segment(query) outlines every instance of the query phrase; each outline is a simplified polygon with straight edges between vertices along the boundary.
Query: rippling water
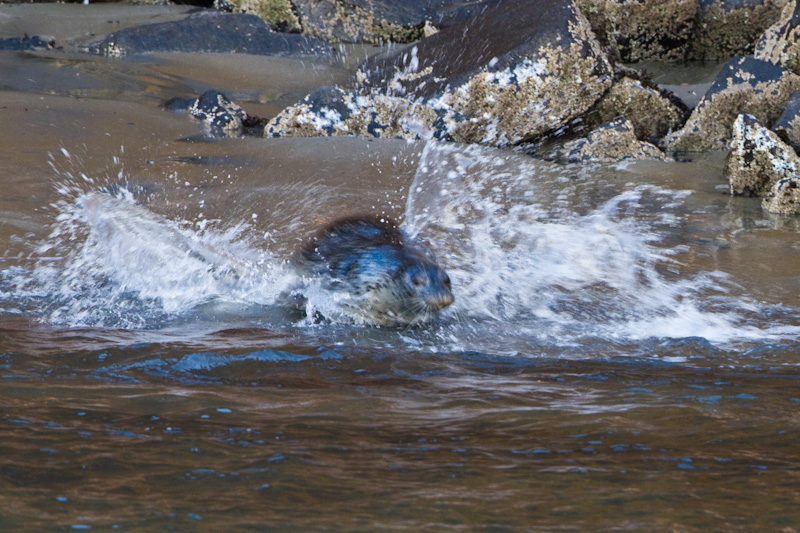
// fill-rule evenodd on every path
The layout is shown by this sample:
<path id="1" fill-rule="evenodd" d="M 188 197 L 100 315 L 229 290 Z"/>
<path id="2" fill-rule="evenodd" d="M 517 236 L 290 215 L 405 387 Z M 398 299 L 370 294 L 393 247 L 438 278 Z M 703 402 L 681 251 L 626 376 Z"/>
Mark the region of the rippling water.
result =
<path id="1" fill-rule="evenodd" d="M 721 175 L 722 153 L 696 157 L 688 163 L 564 167 L 493 149 L 358 139 L 236 139 L 208 142 L 189 118 L 155 110 L 156 96 L 77 99 L 18 91 L 2 90 L 3 193 L 0 199 L 0 436 L 0 529 L 218 529 L 608 530 L 796 530 L 800 525 L 800 387 L 800 295 L 798 223 L 762 213 L 757 199 L 729 198 Z M 429 325 L 401 328 L 370 326 L 340 312 L 339 302 L 307 281 L 308 316 L 321 312 L 328 320 L 314 320 L 283 303 L 282 293 L 300 282 L 285 259 L 320 223 L 346 212 L 372 212 L 398 218 L 406 232 L 429 243 L 452 277 L 456 302 Z M 192 83 L 168 57 L 128 66 L 157 95 Z M 87 69 L 86 65 L 26 55 L 0 58 L 33 69 Z M 95 76 L 109 84 L 125 71 L 125 64 L 92 59 Z M 131 191 L 114 197 L 101 191 L 109 187 Z"/>

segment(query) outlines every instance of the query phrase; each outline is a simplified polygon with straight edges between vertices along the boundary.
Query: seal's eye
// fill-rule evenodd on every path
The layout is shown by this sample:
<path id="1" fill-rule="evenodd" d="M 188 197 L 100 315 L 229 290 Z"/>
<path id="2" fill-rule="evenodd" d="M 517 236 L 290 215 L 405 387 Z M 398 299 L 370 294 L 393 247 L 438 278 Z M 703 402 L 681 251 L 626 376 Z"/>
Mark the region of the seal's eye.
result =
<path id="1" fill-rule="evenodd" d="M 411 278 L 411 283 L 416 287 L 425 287 L 428 283 L 428 277 L 425 273 L 420 271 L 415 273 Z"/>
<path id="2" fill-rule="evenodd" d="M 451 289 L 451 281 L 449 277 L 445 272 L 442 277 L 442 283 L 445 288 L 449 290 Z"/>

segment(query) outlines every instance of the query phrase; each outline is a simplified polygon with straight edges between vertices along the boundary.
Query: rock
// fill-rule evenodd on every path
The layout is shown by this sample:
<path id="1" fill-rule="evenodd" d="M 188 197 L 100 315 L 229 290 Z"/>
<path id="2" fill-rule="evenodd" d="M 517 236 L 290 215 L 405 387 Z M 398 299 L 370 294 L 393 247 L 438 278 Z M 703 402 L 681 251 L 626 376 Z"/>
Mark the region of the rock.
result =
<path id="1" fill-rule="evenodd" d="M 352 104 L 353 95 L 333 86 L 325 86 L 308 95 L 300 102 L 283 110 L 276 118 L 267 125 L 264 136 L 277 137 L 288 135 L 298 136 L 345 135 L 351 133 L 347 123 L 350 119 L 355 108 Z"/>
<path id="2" fill-rule="evenodd" d="M 526 0 L 507 0 L 493 4 L 479 15 L 444 29 L 409 48 L 392 50 L 367 60 L 358 71 L 360 87 L 353 93 L 341 92 L 352 120 L 345 129 L 328 127 L 325 116 L 313 115 L 318 94 L 283 112 L 266 132 L 273 135 L 312 134 L 313 130 L 319 135 L 368 132 L 372 135 L 411 138 L 435 138 L 503 146 L 537 138 L 584 114 L 611 85 L 611 67 L 595 41 L 586 21 L 568 0 L 547 0 L 540 3 L 537 10 L 531 10 Z"/>
<path id="3" fill-rule="evenodd" d="M 637 139 L 634 126 L 629 120 L 617 120 L 603 125 L 593 131 L 585 138 L 566 143 L 560 152 L 559 159 L 568 163 L 595 161 L 596 162 L 618 162 L 628 160 L 636 160 L 647 159 L 665 161 L 672 161 L 664 153 L 655 146 Z"/>
<path id="4" fill-rule="evenodd" d="M 334 87 L 322 87 L 305 97 L 301 102 L 285 109 L 266 126 L 264 135 L 268 137 L 294 136 L 353 135 L 389 138 L 426 139 L 434 136 L 433 124 L 436 119 L 435 111 L 423 105 L 416 105 L 403 98 L 383 95 L 360 95 Z"/>
<path id="5" fill-rule="evenodd" d="M 470 18 L 496 0 L 476 0 L 468 3 L 458 0 L 292 0 L 294 12 L 298 14 L 304 32 L 331 42 L 360 42 L 378 44 L 384 42 L 409 43 L 431 35 L 440 28 L 451 24 L 455 21 Z"/>
<path id="6" fill-rule="evenodd" d="M 728 61 L 710 88 L 693 111 L 684 127 L 680 130 L 666 137 L 661 144 L 665 149 L 680 151 L 696 151 L 721 150 L 727 147 L 734 121 L 740 113 L 749 113 L 768 125 L 775 122 L 792 93 L 800 88 L 800 77 L 783 68 L 758 59 L 743 57 L 735 57 Z"/>
<path id="7" fill-rule="evenodd" d="M 786 105 L 782 114 L 772 126 L 772 130 L 777 133 L 782 140 L 794 148 L 796 152 L 800 153 L 800 90 L 792 94 Z"/>
<path id="8" fill-rule="evenodd" d="M 795 0 L 790 0 L 784 7 L 779 19 L 773 26 L 766 30 L 757 44 L 755 52 L 755 57 L 781 66 L 793 72 L 800 74 L 800 27 L 800 4 Z"/>
<path id="9" fill-rule="evenodd" d="M 38 36 L 29 37 L 27 35 L 21 38 L 0 38 L 0 51 L 12 51 L 35 50 L 44 50 L 56 48 L 54 39 L 45 38 L 45 39 Z"/>
<path id="10" fill-rule="evenodd" d="M 698 9 L 693 36 L 689 43 L 688 59 L 704 60 L 725 59 L 738 55 L 752 54 L 758 41 L 763 32 L 778 20 L 786 0 L 699 0 Z"/>
<path id="11" fill-rule="evenodd" d="M 725 161 L 724 174 L 728 177 L 731 195 L 758 196 L 766 196 L 774 185 L 785 178 L 794 178 L 800 171 L 800 159 L 791 147 L 783 143 L 777 135 L 763 126 L 756 117 L 743 113 L 738 116 L 733 126 L 732 149 Z"/>
<path id="12" fill-rule="evenodd" d="M 615 58 L 625 62 L 655 61 L 679 61 L 689 59 L 722 59 L 751 52 L 761 33 L 777 20 L 785 0 L 646 0 L 633 2 L 629 0 L 577 0 L 578 6 L 589 20 L 602 42 L 610 48 Z"/>
<path id="13" fill-rule="evenodd" d="M 800 214 L 800 180 L 796 177 L 784 178 L 774 184 L 768 196 L 762 200 L 762 207 L 769 212 L 786 215 L 796 215 Z"/>
<path id="14" fill-rule="evenodd" d="M 689 110 L 676 99 L 671 99 L 658 89 L 644 85 L 641 81 L 627 77 L 624 77 L 613 85 L 609 91 L 598 101 L 590 117 L 590 124 L 598 124 L 612 121 L 619 118 L 624 118 L 632 124 L 638 139 L 654 142 L 682 126 L 688 116 Z"/>
<path id="15" fill-rule="evenodd" d="M 257 16 L 279 31 L 286 32 L 300 32 L 302 28 L 299 20 L 293 9 L 292 3 L 288 0 L 214 0 L 214 7 L 221 10 L 230 12 L 249 13 Z"/>
<path id="16" fill-rule="evenodd" d="M 652 0 L 640 1 L 618 0 L 577 0 L 578 7 L 590 21 L 593 27 L 619 60 L 626 62 L 636 62 L 653 60 L 668 61 L 676 61 L 685 59 L 687 45 L 693 33 L 698 4 L 698 0 Z"/>
<path id="17" fill-rule="evenodd" d="M 492 5 L 481 14 L 420 41 L 411 50 L 396 50 L 368 59 L 358 73 L 366 92 L 405 97 L 414 102 L 420 101 L 436 112 L 435 136 L 463 142 L 504 146 L 534 139 L 562 126 L 586 112 L 611 85 L 611 67 L 595 39 L 586 20 L 569 0 L 542 0 L 534 11 L 526 0 L 506 0 Z"/>
<path id="18" fill-rule="evenodd" d="M 238 105 L 229 100 L 224 94 L 211 89 L 196 99 L 185 99 L 175 98 L 165 103 L 164 107 L 172 111 L 186 111 L 192 116 L 206 123 L 212 136 L 219 137 L 237 137 L 243 135 L 254 135 L 261 136 L 265 121 L 257 117 L 251 117 Z"/>
<path id="19" fill-rule="evenodd" d="M 113 57 L 154 52 L 232 52 L 263 55 L 312 54 L 329 53 L 329 48 L 317 39 L 300 35 L 275 32 L 262 20 L 254 15 L 222 13 L 213 9 L 193 14 L 180 21 L 152 24 L 129 28 L 114 32 L 101 41 L 90 45 L 87 51 Z"/>
<path id="20" fill-rule="evenodd" d="M 227 136 L 240 134 L 242 132 L 244 121 L 248 118 L 246 112 L 239 106 L 231 101 L 221 93 L 212 90 L 206 92 L 197 99 L 189 109 L 189 113 L 194 117 L 203 121 L 208 124 L 212 131 L 220 131 L 225 132 Z"/>

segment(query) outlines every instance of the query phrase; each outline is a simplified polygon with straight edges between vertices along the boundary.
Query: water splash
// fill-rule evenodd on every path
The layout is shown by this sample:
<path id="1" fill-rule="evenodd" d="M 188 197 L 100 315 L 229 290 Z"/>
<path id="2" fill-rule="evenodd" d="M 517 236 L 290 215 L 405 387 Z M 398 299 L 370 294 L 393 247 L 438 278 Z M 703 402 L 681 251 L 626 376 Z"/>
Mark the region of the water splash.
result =
<path id="1" fill-rule="evenodd" d="M 75 327 L 84 326 L 128 328 L 149 328 L 161 326 L 165 320 L 185 315 L 200 306 L 216 301 L 221 307 L 235 303 L 247 306 L 271 305 L 292 280 L 292 274 L 269 251 L 252 246 L 247 220 L 221 230 L 201 217 L 197 221 L 172 220 L 155 213 L 138 202 L 119 159 L 114 158 L 113 172 L 94 178 L 74 169 L 58 170 L 51 155 L 51 164 L 57 177 L 55 187 L 61 198 L 50 206 L 55 214 L 50 234 L 34 251 L 40 259 L 31 271 L 19 269 L 4 272 L 5 293 L 37 310 L 45 322 Z M 80 159 L 62 149 L 68 167 L 80 166 Z"/>
<path id="2" fill-rule="evenodd" d="M 726 295 L 731 285 L 723 272 L 687 272 L 676 258 L 676 250 L 665 245 L 664 235 L 682 223 L 680 209 L 689 193 L 644 184 L 610 185 L 588 167 L 557 166 L 492 148 L 431 143 L 423 149 L 416 175 L 409 191 L 403 228 L 409 235 L 430 242 L 453 279 L 457 303 L 443 312 L 440 323 L 421 330 L 403 331 L 386 342 L 448 350 L 516 351 L 530 351 L 531 342 L 570 347 L 591 339 L 627 342 L 650 338 L 700 337 L 715 342 L 797 335 L 797 327 L 779 323 L 766 327 L 746 321 L 759 307 Z M 56 214 L 51 235 L 36 251 L 41 259 L 32 270 L 10 269 L 3 272 L 1 299 L 17 298 L 19 313 L 35 308 L 45 322 L 76 327 L 158 328 L 171 320 L 201 316 L 214 319 L 265 317 L 302 328 L 316 325 L 320 315 L 332 326 L 364 324 L 347 312 L 348 294 L 326 290 L 313 280 L 299 278 L 287 264 L 289 251 L 280 245 L 271 250 L 269 239 L 256 240 L 254 220 L 207 221 L 164 217 L 149 209 L 125 185 L 108 188 L 107 183 L 124 183 L 125 173 L 121 169 L 95 180 L 78 171 L 62 172 L 57 187 L 62 199 L 52 205 Z M 272 232 L 297 232 L 282 242 L 299 241 L 305 234 L 296 226 L 298 203 L 271 189 L 270 224 L 288 220 L 286 227 L 269 227 Z M 269 314 L 272 307 L 289 308 L 302 305 L 305 317 L 300 313 Z M 303 197 L 305 190 L 284 190 L 284 195 Z M 302 294 L 302 301 L 287 299 L 291 294 Z"/>
<path id="3" fill-rule="evenodd" d="M 429 143 L 424 150 L 408 201 L 406 224 L 408 232 L 435 243 L 452 278 L 457 298 L 454 310 L 457 315 L 514 325 L 503 333 L 570 342 L 581 338 L 630 339 L 698 336 L 717 342 L 740 338 L 758 338 L 766 333 L 745 323 L 739 311 L 742 303 L 723 299 L 723 305 L 712 304 L 731 286 L 724 272 L 706 272 L 668 277 L 668 271 L 682 269 L 673 257 L 676 251 L 662 246 L 663 232 L 681 222 L 674 209 L 690 194 L 649 185 L 628 185 L 625 189 L 604 195 L 603 182 L 576 176 L 575 168 L 551 165 L 477 146 L 460 146 Z"/>

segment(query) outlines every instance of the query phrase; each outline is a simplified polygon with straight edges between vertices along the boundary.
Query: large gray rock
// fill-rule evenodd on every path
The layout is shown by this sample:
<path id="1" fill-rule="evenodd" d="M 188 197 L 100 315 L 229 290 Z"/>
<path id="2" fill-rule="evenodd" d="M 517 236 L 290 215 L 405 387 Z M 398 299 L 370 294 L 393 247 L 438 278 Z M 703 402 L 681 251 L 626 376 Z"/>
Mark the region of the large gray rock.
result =
<path id="1" fill-rule="evenodd" d="M 86 51 L 113 57 L 152 52 L 232 52 L 263 55 L 314 54 L 329 53 L 329 48 L 319 40 L 311 37 L 274 31 L 262 20 L 254 15 L 222 13 L 213 9 L 193 14 L 181 21 L 158 23 L 129 28 L 112 33 L 100 42 L 91 44 Z"/>
<path id="2" fill-rule="evenodd" d="M 369 59 L 359 70 L 359 89 L 345 96 L 350 114 L 361 121 L 357 127 L 348 126 L 347 132 L 367 131 L 367 118 L 379 136 L 427 138 L 433 137 L 502 146 L 536 139 L 584 114 L 611 85 L 611 66 L 595 40 L 587 22 L 569 0 L 542 0 L 534 11 L 526 0 L 507 0 L 491 4 L 480 14 L 442 30 L 408 48 L 392 50 Z M 267 130 L 268 135 L 312 134 L 314 106 L 302 102 L 281 113 Z M 330 130 L 320 126 L 317 135 L 330 134 Z"/>
<path id="3" fill-rule="evenodd" d="M 800 4 L 795 0 L 789 0 L 783 10 L 778 21 L 765 32 L 757 44 L 755 53 L 755 57 L 784 67 L 796 73 L 800 73 Z"/>
<path id="4" fill-rule="evenodd" d="M 725 161 L 724 174 L 728 177 L 731 194 L 749 196 L 767 196 L 775 184 L 786 178 L 796 177 L 800 172 L 800 159 L 791 147 L 783 143 L 777 135 L 762 125 L 756 117 L 746 114 L 740 114 L 734 122 L 731 145 L 732 149 Z"/>
<path id="5" fill-rule="evenodd" d="M 738 115 L 742 113 L 751 114 L 768 126 L 776 121 L 792 93 L 800 89 L 800 77 L 783 68 L 758 59 L 743 57 L 737 57 L 729 60 L 695 109 L 682 129 L 666 137 L 661 143 L 666 149 L 680 151 L 695 151 L 722 150 L 726 148 L 731 137 L 731 128 Z"/>

